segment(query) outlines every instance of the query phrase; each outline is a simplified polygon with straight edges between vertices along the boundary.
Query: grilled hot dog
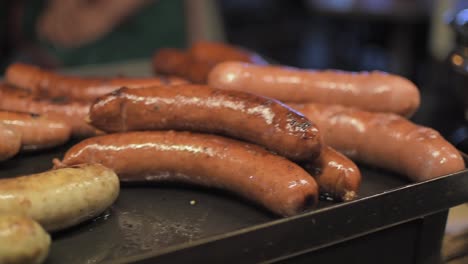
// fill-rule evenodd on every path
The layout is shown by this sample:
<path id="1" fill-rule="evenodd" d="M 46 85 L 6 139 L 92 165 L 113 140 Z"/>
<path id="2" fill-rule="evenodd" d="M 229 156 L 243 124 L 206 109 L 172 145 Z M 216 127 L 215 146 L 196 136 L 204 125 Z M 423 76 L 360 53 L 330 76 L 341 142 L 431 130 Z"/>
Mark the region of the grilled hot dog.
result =
<path id="1" fill-rule="evenodd" d="M 352 159 L 376 166 L 394 171 L 407 177 L 411 180 L 417 182 L 426 180 L 456 172 L 464 169 L 465 165 L 460 153 L 435 130 L 417 125 L 406 119 L 394 114 L 374 113 L 336 105 L 331 106 L 318 104 L 288 104 L 318 124 L 325 143 L 343 153 Z"/>
<path id="2" fill-rule="evenodd" d="M 68 124 L 72 129 L 72 136 L 85 137 L 92 136 L 98 133 L 96 129 L 86 123 L 85 119 L 89 112 L 90 103 L 80 102 L 55 101 L 37 98 L 26 91 L 0 84 L 0 109 L 10 111 L 28 112 L 43 115 L 51 118 L 52 119 L 62 121 Z"/>
<path id="3" fill-rule="evenodd" d="M 63 121 L 53 119 L 35 114 L 21 112 L 1 111 L 0 109 L 0 122 L 9 127 L 20 134 L 21 134 L 21 144 L 23 150 L 30 150 L 43 149 L 63 144 L 69 139 L 71 132 L 70 126 Z"/>
<path id="4" fill-rule="evenodd" d="M 268 64 L 262 57 L 255 53 L 247 51 L 238 47 L 224 43 L 203 41 L 198 41 L 193 44 L 188 50 L 189 55 L 196 60 L 200 61 L 204 61 L 210 63 L 214 65 L 222 62 L 231 61 L 236 61 L 252 63 L 262 65 L 266 65 Z"/>
<path id="5" fill-rule="evenodd" d="M 0 123 L 0 161 L 2 161 L 10 158 L 17 154 L 20 151 L 21 147 L 21 135 L 15 131 Z"/>
<path id="6" fill-rule="evenodd" d="M 340 201 L 348 201 L 356 198 L 361 181 L 361 176 L 359 168 L 350 159 L 328 146 L 323 147 L 319 158 L 303 165 L 305 169 L 313 175 L 320 189 L 321 195 Z"/>
<path id="7" fill-rule="evenodd" d="M 114 170 L 119 176 L 121 181 L 138 182 L 145 181 L 150 182 L 171 181 L 188 183 L 228 190 L 253 201 L 280 215 L 287 216 L 294 215 L 315 204 L 318 196 L 318 188 L 313 178 L 299 166 L 282 157 L 270 153 L 259 146 L 217 136 L 204 134 L 194 134 L 187 132 L 161 131 L 153 132 L 132 132 L 106 135 L 89 138 L 72 147 L 65 155 L 62 161 L 55 160 L 56 167 L 71 165 L 86 162 L 97 162 Z"/>
<path id="8" fill-rule="evenodd" d="M 153 66 L 155 73 L 160 74 L 178 76 L 189 80 L 194 83 L 202 84 L 206 84 L 208 75 L 213 68 L 215 66 L 219 63 L 227 61 L 240 61 L 264 65 L 268 64 L 265 60 L 258 55 L 227 44 L 203 41 L 200 41 L 193 44 L 186 52 L 181 50 L 170 48 L 160 49 L 153 55 Z"/>
<path id="9" fill-rule="evenodd" d="M 119 192 L 119 181 L 115 173 L 111 170 L 99 164 L 85 164 L 72 167 L 58 169 L 36 174 L 6 179 L 0 179 L 0 213 L 16 213 L 25 214 L 41 224 L 47 231 L 54 231 L 63 229 L 74 225 L 96 216 L 100 214 L 116 200 Z"/>
<path id="10" fill-rule="evenodd" d="M 12 85 L 21 88 L 32 91 L 36 95 L 49 98 L 64 97 L 75 100 L 92 101 L 100 96 L 111 92 L 122 87 L 127 87 L 131 88 L 138 87 L 145 87 L 158 85 L 181 84 L 187 82 L 179 78 L 172 77 L 162 78 L 155 77 L 151 78 L 133 78 L 115 77 L 111 78 L 81 77 L 63 75 L 34 66 L 20 63 L 16 63 L 9 66 L 6 71 L 5 77 L 7 82 Z"/>
<path id="11" fill-rule="evenodd" d="M 92 105 L 90 112 L 90 121 L 92 125 L 107 132 L 120 132 L 136 130 L 188 130 L 196 132 L 218 133 L 258 144 L 281 155 L 294 160 L 308 160 L 316 158 L 320 151 L 320 143 L 319 132 L 309 120 L 276 100 L 237 91 L 225 91 L 199 85 L 181 85 L 169 87 L 155 87 L 132 89 L 124 88 L 103 97 Z"/>
<path id="12" fill-rule="evenodd" d="M 420 95 L 416 86 L 405 78 L 380 72 L 368 72 L 354 73 L 339 71 L 319 71 L 303 70 L 289 67 L 273 66 L 262 66 L 237 62 L 227 62 L 218 65 L 212 70 L 209 76 L 208 84 L 215 88 L 246 91 L 274 98 L 284 102 L 341 104 L 347 106 L 351 106 L 369 111 L 382 112 L 391 112 L 410 117 L 417 109 L 420 103 Z"/>
<path id="13" fill-rule="evenodd" d="M 194 83 L 202 84 L 206 83 L 208 75 L 214 65 L 211 63 L 204 61 L 196 60 L 187 53 L 177 49 L 167 48 L 159 49 L 154 55 L 152 60 L 154 72 L 158 74 L 173 76 L 177 76 L 188 80 Z"/>

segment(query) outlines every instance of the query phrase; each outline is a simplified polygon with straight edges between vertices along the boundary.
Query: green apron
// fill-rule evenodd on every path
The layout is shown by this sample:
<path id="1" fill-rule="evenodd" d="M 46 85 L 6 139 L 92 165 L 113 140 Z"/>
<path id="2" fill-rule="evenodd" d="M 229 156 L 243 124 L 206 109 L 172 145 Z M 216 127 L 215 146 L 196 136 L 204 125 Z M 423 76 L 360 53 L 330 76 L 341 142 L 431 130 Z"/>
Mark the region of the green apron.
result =
<path id="1" fill-rule="evenodd" d="M 163 47 L 171 47 L 186 48 L 186 19 L 184 13 L 184 5 L 183 0 L 158 0 L 144 7 L 132 16 L 128 18 L 121 24 L 116 26 L 111 33 L 106 34 L 99 39 L 93 42 L 77 48 L 69 49 L 54 47 L 49 43 L 41 42 L 37 39 L 35 31 L 35 23 L 41 11 L 44 7 L 44 1 L 27 1 L 28 5 L 25 10 L 23 31 L 30 40 L 37 43 L 49 53 L 60 61 L 61 66 L 71 66 L 78 65 L 107 63 L 119 61 L 143 58 L 150 58 L 156 49 Z"/>

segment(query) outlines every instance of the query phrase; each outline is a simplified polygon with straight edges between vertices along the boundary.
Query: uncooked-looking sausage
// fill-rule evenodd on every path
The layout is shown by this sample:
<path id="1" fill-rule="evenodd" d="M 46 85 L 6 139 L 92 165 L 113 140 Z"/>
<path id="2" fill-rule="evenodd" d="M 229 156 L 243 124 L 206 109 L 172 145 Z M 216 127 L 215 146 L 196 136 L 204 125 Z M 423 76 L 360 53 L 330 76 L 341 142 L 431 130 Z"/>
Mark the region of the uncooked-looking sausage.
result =
<path id="1" fill-rule="evenodd" d="M 98 215 L 110 206 L 116 199 L 119 193 L 119 180 L 115 173 L 110 169 L 98 164 L 82 164 L 70 167 L 52 170 L 41 173 L 11 178 L 0 179 L 0 213 L 14 213 L 25 214 L 42 225 L 48 231 L 54 231 L 63 229 L 82 222 Z"/>
<path id="2" fill-rule="evenodd" d="M 48 254 L 51 241 L 50 237 L 40 225 L 30 218 L 24 215 L 14 214 L 4 214 L 0 213 L 0 263 L 5 264 L 40 264 L 45 260 Z"/>
<path id="3" fill-rule="evenodd" d="M 20 151 L 21 147 L 21 137 L 20 133 L 17 132 L 0 123 L 0 161 L 2 161 L 10 158 L 17 154 Z"/>

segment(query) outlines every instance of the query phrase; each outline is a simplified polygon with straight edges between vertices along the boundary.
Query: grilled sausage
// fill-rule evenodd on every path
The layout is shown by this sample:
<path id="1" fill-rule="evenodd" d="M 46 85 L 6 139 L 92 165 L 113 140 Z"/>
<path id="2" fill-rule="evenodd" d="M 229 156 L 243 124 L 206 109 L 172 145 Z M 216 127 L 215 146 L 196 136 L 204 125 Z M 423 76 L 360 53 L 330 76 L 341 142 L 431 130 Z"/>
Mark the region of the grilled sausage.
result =
<path id="1" fill-rule="evenodd" d="M 0 263 L 5 264 L 40 264 L 45 260 L 48 254 L 51 241 L 50 237 L 40 225 L 27 216 L 14 214 L 0 214 Z"/>
<path id="2" fill-rule="evenodd" d="M 23 150 L 34 150 L 48 148 L 60 145 L 66 142 L 70 138 L 71 130 L 70 126 L 63 121 L 53 119 L 35 114 L 21 112 L 1 111 L 0 109 L 0 122 L 9 127 L 20 134 L 21 134 L 21 145 Z"/>
<path id="3" fill-rule="evenodd" d="M 161 86 L 157 87 L 130 89 L 124 88 L 101 98 L 91 106 L 90 115 L 90 121 L 93 126 L 107 132 L 119 132 L 139 130 L 188 130 L 196 132 L 218 133 L 258 144 L 281 155 L 294 160 L 308 160 L 316 158 L 320 151 L 320 143 L 319 132 L 310 121 L 278 101 L 238 91 L 225 91 L 199 85 L 180 85 L 168 87 Z"/>
<path id="4" fill-rule="evenodd" d="M 238 61 L 247 62 L 264 65 L 268 64 L 262 57 L 258 55 L 227 44 L 202 41 L 200 41 L 195 43 L 185 52 L 181 50 L 170 48 L 160 49 L 153 55 L 153 66 L 155 73 L 160 74 L 178 76 L 189 80 L 194 83 L 201 84 L 206 84 L 208 76 L 213 67 L 222 62 L 229 61 Z"/>
<path id="5" fill-rule="evenodd" d="M 203 41 L 198 41 L 193 44 L 188 50 L 189 55 L 194 59 L 200 61 L 204 61 L 210 63 L 214 65 L 222 62 L 231 61 L 235 61 L 252 63 L 262 65 L 267 65 L 268 63 L 262 57 L 255 53 L 247 51 L 238 47 L 224 43 Z"/>
<path id="6" fill-rule="evenodd" d="M 459 152 L 436 131 L 430 128 L 417 125 L 406 119 L 394 114 L 374 113 L 336 105 L 332 106 L 317 104 L 288 104 L 318 124 L 325 143 L 343 153 L 352 159 L 393 171 L 405 176 L 409 179 L 416 182 L 427 180 L 459 171 L 465 168 L 464 162 Z"/>
<path id="7" fill-rule="evenodd" d="M 20 63 L 16 63 L 9 66 L 6 71 L 5 77 L 7 82 L 12 85 L 21 88 L 32 91 L 36 95 L 49 98 L 65 97 L 74 100 L 93 101 L 98 97 L 111 92 L 122 87 L 127 87 L 131 88 L 140 87 L 145 87 L 158 85 L 181 84 L 187 82 L 179 78 L 172 77 L 164 78 L 133 78 L 115 77 L 111 78 L 81 77 L 63 75 L 34 66 Z"/>
<path id="8" fill-rule="evenodd" d="M 89 112 L 90 103 L 61 101 L 53 101 L 41 98 L 37 98 L 26 91 L 0 84 L 0 109 L 8 111 L 13 111 L 26 112 L 43 115 L 55 120 L 59 120 L 65 122 L 71 127 L 73 136 L 80 137 L 86 137 L 95 135 L 99 132 L 94 128 L 86 123 L 85 119 Z"/>
<path id="9" fill-rule="evenodd" d="M 282 157 L 270 153 L 259 146 L 213 135 L 185 132 L 163 131 L 152 131 L 150 132 L 133 132 L 112 134 L 90 138 L 83 141 L 72 147 L 65 155 L 62 161 L 55 160 L 56 167 L 66 166 L 84 162 L 97 162 L 114 170 L 119 176 L 121 181 L 132 182 L 152 182 L 169 181 L 187 183 L 228 190 L 253 201 L 280 215 L 287 216 L 296 214 L 312 206 L 316 203 L 318 195 L 318 188 L 313 178 L 299 166 Z"/>
<path id="10" fill-rule="evenodd" d="M 261 66 L 236 62 L 228 62 L 217 65 L 212 71 L 209 76 L 208 84 L 215 88 L 246 91 L 274 98 L 284 102 L 340 104 L 375 112 L 391 112 L 405 116 L 410 116 L 416 111 L 420 104 L 420 95 L 416 86 L 405 78 L 380 72 L 370 72 L 352 73 L 340 71 L 319 71 L 303 70 L 289 67 L 273 66 Z"/>
<path id="11" fill-rule="evenodd" d="M 356 198 L 361 181 L 361 174 L 359 168 L 350 159 L 328 146 L 323 147 L 319 158 L 304 164 L 304 168 L 314 177 L 320 189 L 320 194 L 325 197 L 340 201 L 349 201 Z"/>
<path id="12" fill-rule="evenodd" d="M 119 191 L 119 181 L 115 173 L 111 170 L 99 164 L 85 164 L 72 167 L 64 168 L 26 176 L 4 179 L 0 179 L 0 213 L 18 213 L 25 214 L 41 224 L 47 231 L 54 231 L 66 228 L 82 222 L 98 215 L 111 205 L 117 198 Z"/>
<path id="13" fill-rule="evenodd" d="M 159 49 L 154 55 L 152 60 L 154 72 L 157 74 L 177 76 L 188 80 L 193 83 L 206 84 L 208 75 L 211 70 L 214 66 L 212 63 L 195 59 L 185 52 L 175 49 L 168 48 L 166 49 Z"/>
<path id="14" fill-rule="evenodd" d="M 10 158 L 17 154 L 20 151 L 21 147 L 21 135 L 15 131 L 11 129 L 0 123 L 0 161 L 2 161 Z"/>

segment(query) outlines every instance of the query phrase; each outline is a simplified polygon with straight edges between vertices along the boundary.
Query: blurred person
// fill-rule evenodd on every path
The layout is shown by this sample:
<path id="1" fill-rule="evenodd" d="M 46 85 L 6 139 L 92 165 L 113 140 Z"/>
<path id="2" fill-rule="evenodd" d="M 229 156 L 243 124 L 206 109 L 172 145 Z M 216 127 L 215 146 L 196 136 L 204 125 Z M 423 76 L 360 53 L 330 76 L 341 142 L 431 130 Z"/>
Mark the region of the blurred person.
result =
<path id="1" fill-rule="evenodd" d="M 453 18 L 456 13 L 463 9 L 468 8 L 468 0 L 435 0 L 434 2 L 432 15 L 431 20 L 429 47 L 431 54 L 434 58 L 440 62 L 444 61 L 453 49 L 455 45 L 455 36 L 453 30 L 449 24 Z"/>
<path id="2" fill-rule="evenodd" d="M 219 41 L 223 39 L 223 31 L 215 0 L 191 1 L 187 0 L 55 0 L 15 1 L 11 0 L 0 4 L 0 9 L 8 10 L 6 26 L 6 39 L 0 39 L 10 46 L 9 62 L 16 61 L 23 61 L 51 68 L 63 66 L 103 63 L 144 58 L 149 58 L 156 49 L 163 47 L 185 48 L 193 41 L 201 39 Z"/>

